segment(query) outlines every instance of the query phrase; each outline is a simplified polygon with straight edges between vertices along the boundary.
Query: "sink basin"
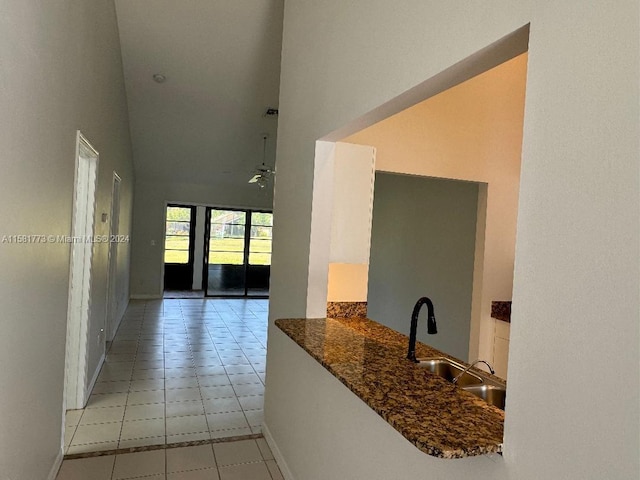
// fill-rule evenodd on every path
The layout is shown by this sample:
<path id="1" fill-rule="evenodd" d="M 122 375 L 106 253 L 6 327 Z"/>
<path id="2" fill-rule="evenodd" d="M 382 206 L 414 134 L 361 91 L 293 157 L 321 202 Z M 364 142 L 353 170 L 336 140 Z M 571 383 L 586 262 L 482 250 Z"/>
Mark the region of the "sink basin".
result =
<path id="1" fill-rule="evenodd" d="M 468 386 L 463 389 L 485 400 L 488 404 L 493 405 L 503 410 L 505 407 L 506 391 L 504 388 L 492 385 L 485 385 L 478 385 Z"/>
<path id="2" fill-rule="evenodd" d="M 442 357 L 443 358 L 425 359 L 418 359 L 418 366 L 426 369 L 430 372 L 435 374 L 451 382 L 452 382 L 455 377 L 464 371 L 465 367 L 449 359 Z M 465 372 L 458 380 L 455 384 L 461 387 L 484 384 L 482 378 L 470 372 Z"/>

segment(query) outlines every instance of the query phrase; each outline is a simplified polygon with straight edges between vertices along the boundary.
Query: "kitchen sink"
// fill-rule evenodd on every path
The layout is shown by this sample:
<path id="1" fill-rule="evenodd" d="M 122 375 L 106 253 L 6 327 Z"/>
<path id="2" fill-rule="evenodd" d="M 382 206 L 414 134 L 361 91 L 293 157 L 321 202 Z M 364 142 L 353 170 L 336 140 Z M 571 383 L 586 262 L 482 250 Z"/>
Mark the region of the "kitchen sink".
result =
<path id="1" fill-rule="evenodd" d="M 503 410 L 505 409 L 506 390 L 505 388 L 492 385 L 476 385 L 463 388 L 464 390 L 473 394 L 485 400 L 488 404 L 493 405 Z"/>
<path id="2" fill-rule="evenodd" d="M 504 410 L 506 394 L 506 388 L 491 377 L 466 371 L 467 367 L 457 362 L 445 357 L 438 357 L 436 358 L 426 358 L 418 359 L 418 366 L 451 382 L 457 377 L 462 374 L 455 383 L 456 386 L 479 397 L 491 405 Z"/>
<path id="3" fill-rule="evenodd" d="M 418 359 L 418 366 L 426 369 L 430 372 L 435 374 L 451 382 L 464 371 L 466 367 L 449 359 L 442 357 L 443 358 L 423 359 Z M 483 379 L 471 372 L 466 372 L 457 380 L 456 384 L 461 387 L 473 385 L 479 385 L 483 384 Z"/>

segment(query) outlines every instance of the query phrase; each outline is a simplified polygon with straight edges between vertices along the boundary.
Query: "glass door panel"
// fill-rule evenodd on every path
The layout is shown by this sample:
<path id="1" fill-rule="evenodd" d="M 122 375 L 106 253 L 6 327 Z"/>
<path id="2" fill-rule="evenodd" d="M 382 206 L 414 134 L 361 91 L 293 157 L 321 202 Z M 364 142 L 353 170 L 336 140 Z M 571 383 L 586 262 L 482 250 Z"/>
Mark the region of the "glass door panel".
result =
<path id="1" fill-rule="evenodd" d="M 219 295 L 244 296 L 246 292 L 245 284 L 246 280 L 245 264 L 246 250 L 246 228 L 247 214 L 243 211 L 209 209 L 209 236 L 207 256 L 207 295 Z"/>
<path id="2" fill-rule="evenodd" d="M 243 210 L 224 210 L 209 208 L 205 243 L 206 249 L 205 256 L 206 296 L 268 296 L 271 258 L 272 229 L 273 217 L 272 213 Z"/>
<path id="3" fill-rule="evenodd" d="M 188 207 L 169 205 L 166 212 L 164 256 L 164 290 L 192 290 L 193 268 L 193 238 L 194 234 L 193 207 Z"/>
<path id="4" fill-rule="evenodd" d="M 273 213 L 257 212 L 250 212 L 250 225 L 248 265 L 247 274 L 247 295 L 268 295 L 269 291 L 269 284 L 271 257 Z"/>

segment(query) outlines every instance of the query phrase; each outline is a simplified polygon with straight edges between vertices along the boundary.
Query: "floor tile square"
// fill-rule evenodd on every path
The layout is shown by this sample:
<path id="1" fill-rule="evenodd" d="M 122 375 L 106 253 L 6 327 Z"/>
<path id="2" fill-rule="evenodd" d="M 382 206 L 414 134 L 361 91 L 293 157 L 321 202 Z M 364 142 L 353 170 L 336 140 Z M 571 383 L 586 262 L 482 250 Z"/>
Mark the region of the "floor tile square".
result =
<path id="1" fill-rule="evenodd" d="M 219 375 L 226 375 L 226 371 L 224 367 L 220 365 L 216 366 L 205 366 L 197 367 L 196 370 L 198 376 Z"/>
<path id="2" fill-rule="evenodd" d="M 154 391 L 132 392 L 128 395 L 127 406 L 132 405 L 150 404 L 157 403 L 164 403 L 165 399 L 165 391 L 161 390 L 156 390 Z"/>
<path id="3" fill-rule="evenodd" d="M 244 373 L 240 374 L 233 374 L 228 376 L 230 380 L 233 385 L 248 384 L 255 384 L 260 383 L 260 379 L 256 373 Z"/>
<path id="4" fill-rule="evenodd" d="M 203 402 L 200 400 L 196 400 L 192 401 L 172 402 L 166 404 L 166 417 L 174 417 L 190 415 L 200 415 L 204 414 Z"/>
<path id="5" fill-rule="evenodd" d="M 162 417 L 161 419 L 151 419 L 145 420 L 125 421 L 122 425 L 122 432 L 120 438 L 121 440 L 125 440 L 139 438 L 165 436 L 165 421 Z"/>
<path id="6" fill-rule="evenodd" d="M 218 470 L 215 468 L 207 468 L 209 469 L 196 470 L 177 473 L 167 473 L 167 480 L 219 480 Z"/>
<path id="7" fill-rule="evenodd" d="M 151 451 L 117 455 L 115 459 L 115 463 L 113 473 L 113 480 L 125 479 L 158 474 L 164 475 L 165 471 L 165 450 Z"/>
<path id="8" fill-rule="evenodd" d="M 193 433 L 208 432 L 209 429 L 205 415 L 197 415 L 177 417 L 167 417 L 166 422 L 166 431 L 167 435 L 171 435 Z"/>
<path id="9" fill-rule="evenodd" d="M 165 408 L 164 404 L 147 404 L 145 405 L 131 405 L 127 406 L 124 415 L 124 421 L 141 420 L 159 418 L 164 418 L 165 414 Z"/>
<path id="10" fill-rule="evenodd" d="M 164 368 L 164 364 L 163 360 L 136 360 L 133 372 L 134 374 L 142 370 L 155 370 Z"/>
<path id="11" fill-rule="evenodd" d="M 226 430 L 231 429 L 248 428 L 249 425 L 243 412 L 230 412 L 228 413 L 223 413 L 207 414 L 207 419 L 210 431 Z"/>
<path id="12" fill-rule="evenodd" d="M 108 442 L 117 442 L 119 438 L 122 425 L 119 421 L 115 423 L 108 423 L 88 425 L 82 425 L 78 426 L 71 443 L 71 446 L 86 444 Z"/>
<path id="13" fill-rule="evenodd" d="M 128 397 L 128 393 L 108 394 L 96 394 L 92 393 L 89 399 L 86 407 L 87 409 L 94 408 L 98 408 L 116 406 L 121 406 L 126 405 Z"/>
<path id="14" fill-rule="evenodd" d="M 83 414 L 84 410 L 67 410 L 65 414 L 65 426 L 76 426 L 78 425 Z"/>
<path id="15" fill-rule="evenodd" d="M 203 399 L 213 398 L 217 398 L 234 397 L 235 395 L 234 389 L 229 385 L 224 386 L 200 387 L 201 394 Z"/>
<path id="16" fill-rule="evenodd" d="M 88 479 L 97 480 L 111 480 L 112 471 L 115 459 L 115 456 L 101 456 L 97 457 L 69 460 L 64 460 L 56 479 L 59 480 L 84 480 Z"/>
<path id="17" fill-rule="evenodd" d="M 259 448 L 255 440 L 241 440 L 243 441 L 238 441 L 215 444 L 213 446 L 217 463 L 219 467 L 253 462 L 259 462 L 263 460 L 263 458 Z"/>
<path id="18" fill-rule="evenodd" d="M 231 385 L 231 382 L 229 378 L 226 374 L 222 374 L 218 375 L 212 375 L 198 376 L 199 387 L 222 386 Z"/>
<path id="19" fill-rule="evenodd" d="M 228 366 L 224 367 L 228 375 L 229 374 L 250 374 L 254 373 L 254 372 L 253 368 L 249 365 L 236 365 L 232 366 Z"/>
<path id="20" fill-rule="evenodd" d="M 264 421 L 264 417 L 263 410 L 252 410 L 250 411 L 244 411 L 245 416 L 248 422 L 251 427 L 261 427 Z"/>
<path id="21" fill-rule="evenodd" d="M 165 378 L 169 378 L 192 377 L 196 377 L 196 369 L 191 367 L 187 368 L 165 368 Z"/>
<path id="22" fill-rule="evenodd" d="M 201 400 L 200 388 L 194 387 L 196 388 L 192 388 L 170 389 L 166 390 L 166 398 L 167 402 L 179 402 L 186 401 Z"/>
<path id="23" fill-rule="evenodd" d="M 131 377 L 132 381 L 140 380 L 153 379 L 164 379 L 165 373 L 163 368 L 151 368 L 153 369 L 148 369 L 134 370 Z"/>
<path id="24" fill-rule="evenodd" d="M 219 469 L 220 479 L 223 480 L 273 480 L 266 465 L 263 461 L 258 463 L 254 463 L 221 467 Z"/>
<path id="25" fill-rule="evenodd" d="M 125 406 L 116 406 L 112 407 L 107 407 L 86 409 L 83 414 L 80 420 L 80 425 L 87 425 L 101 423 L 106 423 L 121 422 L 124 416 Z"/>
<path id="26" fill-rule="evenodd" d="M 246 396 L 238 397 L 238 400 L 243 410 L 262 410 L 264 407 L 264 399 L 263 395 L 256 395 L 254 396 Z"/>
<path id="27" fill-rule="evenodd" d="M 261 383 L 257 384 L 253 384 L 233 385 L 233 389 L 238 397 L 239 396 L 260 395 L 264 395 L 264 385 Z"/>
<path id="28" fill-rule="evenodd" d="M 207 399 L 203 401 L 206 414 L 213 413 L 237 412 L 243 410 L 237 398 L 233 397 L 227 398 L 219 398 Z"/>
<path id="29" fill-rule="evenodd" d="M 130 392 L 140 391 L 157 390 L 161 390 L 165 388 L 165 383 L 164 379 L 145 379 L 141 380 L 132 380 L 129 389 Z"/>
<path id="30" fill-rule="evenodd" d="M 208 468 L 216 466 L 213 450 L 211 445 L 202 445 L 198 446 L 181 448 L 171 448 L 166 450 L 166 463 L 167 473 L 171 473 Z"/>
<path id="31" fill-rule="evenodd" d="M 67 450 L 65 454 L 69 454 L 70 455 L 87 453 L 116 450 L 118 447 L 118 441 L 111 441 L 107 442 L 100 442 L 87 444 L 71 445 Z"/>
<path id="32" fill-rule="evenodd" d="M 176 378 L 167 378 L 165 381 L 165 389 L 191 388 L 195 388 L 199 386 L 198 379 L 197 377 L 180 377 Z"/>

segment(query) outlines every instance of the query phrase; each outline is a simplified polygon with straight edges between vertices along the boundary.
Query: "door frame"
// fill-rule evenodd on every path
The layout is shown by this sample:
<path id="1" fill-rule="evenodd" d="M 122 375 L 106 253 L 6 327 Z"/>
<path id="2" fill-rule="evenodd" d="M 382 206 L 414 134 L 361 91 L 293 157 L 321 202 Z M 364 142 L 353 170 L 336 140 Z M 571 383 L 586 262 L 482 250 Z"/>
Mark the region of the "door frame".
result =
<path id="1" fill-rule="evenodd" d="M 88 353 L 88 325 L 91 313 L 91 294 L 93 251 L 92 237 L 94 232 L 98 173 L 99 153 L 78 129 L 76 137 L 75 172 L 70 254 L 69 293 L 68 297 L 64 395 L 65 409 L 75 409 L 84 408 L 88 399 L 87 383 Z"/>
<path id="2" fill-rule="evenodd" d="M 117 281 L 118 242 L 120 210 L 120 194 L 121 178 L 115 170 L 113 173 L 109 234 L 107 284 L 106 311 L 105 319 L 106 341 L 112 341 L 117 331 L 118 323 Z"/>

